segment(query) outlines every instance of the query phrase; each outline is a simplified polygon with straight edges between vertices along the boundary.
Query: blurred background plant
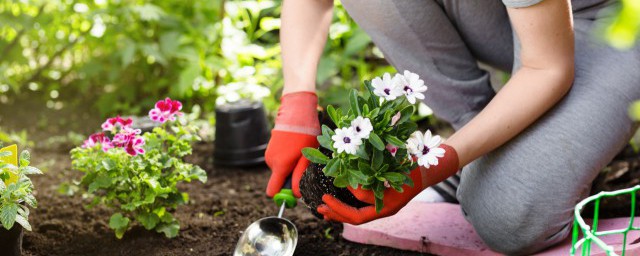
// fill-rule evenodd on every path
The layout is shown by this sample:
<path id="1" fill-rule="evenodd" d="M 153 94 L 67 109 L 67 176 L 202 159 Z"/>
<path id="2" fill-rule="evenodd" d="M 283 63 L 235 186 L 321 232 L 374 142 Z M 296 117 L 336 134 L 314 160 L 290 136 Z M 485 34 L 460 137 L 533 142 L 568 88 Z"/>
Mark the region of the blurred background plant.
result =
<path id="1" fill-rule="evenodd" d="M 87 133 L 82 127 L 92 127 L 93 123 L 112 115 L 142 115 L 156 100 L 169 96 L 185 103 L 185 110 L 190 113 L 195 107 L 202 118 L 213 124 L 213 112 L 217 104 L 224 104 L 246 98 L 262 101 L 272 116 L 275 112 L 283 83 L 281 73 L 279 38 L 281 0 L 203 0 L 181 1 L 115 0 L 0 0 L 0 123 L 11 129 L 29 129 L 29 133 L 35 130 L 66 136 L 69 130 Z M 382 53 L 348 15 L 337 0 L 328 42 L 320 62 L 317 80 L 321 104 L 345 105 L 347 90 L 360 85 L 359 81 L 395 71 L 384 59 Z M 633 45 L 640 27 L 639 0 L 622 0 L 617 13 L 606 33 L 611 43 L 618 46 Z M 431 112 L 425 105 L 419 107 L 423 117 L 429 116 Z M 52 133 L 52 127 L 62 127 Z M 20 115 L 20 121 L 12 116 Z"/>

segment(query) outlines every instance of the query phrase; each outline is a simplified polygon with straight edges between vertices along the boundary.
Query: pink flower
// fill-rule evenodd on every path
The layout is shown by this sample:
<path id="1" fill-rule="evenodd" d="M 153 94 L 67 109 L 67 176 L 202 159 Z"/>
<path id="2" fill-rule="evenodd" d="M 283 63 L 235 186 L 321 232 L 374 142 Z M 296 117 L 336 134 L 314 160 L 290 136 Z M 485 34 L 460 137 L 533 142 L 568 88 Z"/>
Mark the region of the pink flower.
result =
<path id="1" fill-rule="evenodd" d="M 109 131 L 114 132 L 114 129 L 117 128 L 123 129 L 126 128 L 130 128 L 133 122 L 132 118 L 124 119 L 119 116 L 116 117 L 107 119 L 101 126 L 104 132 L 105 131 Z"/>
<path id="2" fill-rule="evenodd" d="M 107 152 L 109 149 L 114 148 L 114 145 L 110 142 L 108 138 L 106 138 L 106 141 L 102 143 L 101 142 L 102 148 L 102 150 L 105 152 Z"/>
<path id="3" fill-rule="evenodd" d="M 118 147 L 125 147 L 131 140 L 135 135 L 132 135 L 123 133 L 119 133 L 115 135 L 114 136 L 112 142 L 113 146 Z"/>
<path id="4" fill-rule="evenodd" d="M 141 137 L 133 137 L 127 144 L 125 149 L 127 153 L 133 156 L 137 155 L 138 154 L 143 154 L 146 152 L 145 151 L 142 147 L 145 143 L 144 139 Z"/>
<path id="5" fill-rule="evenodd" d="M 166 100 L 161 100 L 156 103 L 154 109 L 150 110 L 149 115 L 150 119 L 157 122 L 163 123 L 167 121 L 175 121 L 175 115 L 181 116 L 183 113 L 179 112 L 182 108 L 182 103 L 176 100 L 172 100 L 169 98 L 164 99 Z"/>
<path id="6" fill-rule="evenodd" d="M 395 125 L 400 119 L 401 117 L 401 113 L 399 112 L 397 113 L 392 117 L 391 122 L 391 126 Z"/>
<path id="7" fill-rule="evenodd" d="M 106 137 L 104 133 L 100 132 L 101 133 L 96 133 L 91 135 L 87 140 L 85 140 L 82 147 L 84 148 L 88 148 L 93 147 L 99 144 L 101 144 L 103 151 L 107 151 L 108 149 L 113 148 L 113 146 L 108 137 Z"/>
<path id="8" fill-rule="evenodd" d="M 390 152 L 392 156 L 395 156 L 397 152 L 398 149 L 399 148 L 390 144 L 387 144 L 385 148 Z"/>

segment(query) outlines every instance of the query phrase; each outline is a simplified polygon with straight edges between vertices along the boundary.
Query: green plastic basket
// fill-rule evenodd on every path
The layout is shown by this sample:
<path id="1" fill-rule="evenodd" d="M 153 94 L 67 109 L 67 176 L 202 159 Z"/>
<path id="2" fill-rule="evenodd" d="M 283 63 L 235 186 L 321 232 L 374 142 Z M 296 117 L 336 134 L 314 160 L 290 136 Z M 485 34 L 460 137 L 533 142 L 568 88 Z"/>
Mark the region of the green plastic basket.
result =
<path id="1" fill-rule="evenodd" d="M 594 243 L 604 251 L 609 256 L 618 256 L 613 247 L 608 245 L 598 237 L 617 234 L 623 234 L 623 239 L 622 252 L 621 256 L 625 255 L 627 235 L 630 231 L 636 231 L 640 230 L 640 227 L 635 227 L 633 226 L 636 204 L 636 192 L 640 189 L 640 185 L 631 188 L 609 192 L 601 192 L 585 199 L 576 205 L 574 212 L 575 217 L 574 221 L 572 243 L 570 255 L 575 255 L 577 250 L 580 248 L 583 256 L 591 254 L 591 245 Z M 625 229 L 621 229 L 602 231 L 597 231 L 600 200 L 605 197 L 611 197 L 625 194 L 629 194 L 631 198 L 630 220 L 628 225 Z M 583 207 L 590 202 L 594 202 L 594 213 L 592 227 L 586 224 L 582 218 L 580 213 Z M 579 239 L 580 230 L 582 230 L 583 239 Z"/>

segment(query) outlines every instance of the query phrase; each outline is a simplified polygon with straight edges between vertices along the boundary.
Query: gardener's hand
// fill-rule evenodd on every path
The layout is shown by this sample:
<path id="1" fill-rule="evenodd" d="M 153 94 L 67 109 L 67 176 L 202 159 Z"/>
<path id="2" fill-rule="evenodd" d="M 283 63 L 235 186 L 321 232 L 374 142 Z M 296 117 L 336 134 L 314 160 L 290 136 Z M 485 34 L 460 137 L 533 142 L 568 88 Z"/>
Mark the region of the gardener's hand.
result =
<path id="1" fill-rule="evenodd" d="M 292 175 L 292 189 L 295 196 L 299 198 L 301 196 L 299 190 L 299 182 L 303 173 L 310 162 L 302 156 L 301 150 L 306 147 L 318 147 L 317 135 L 321 134 L 317 110 L 317 97 L 315 93 L 311 92 L 296 92 L 283 95 L 281 99 L 281 104 L 275 122 L 275 126 L 271 133 L 271 137 L 265 153 L 265 158 L 267 165 L 271 168 L 272 172 L 267 188 L 266 194 L 271 197 L 280 191 L 288 176 Z"/>
<path id="2" fill-rule="evenodd" d="M 324 215 L 325 220 L 336 221 L 358 225 L 380 218 L 386 217 L 395 214 L 409 202 L 414 197 L 424 189 L 441 181 L 458 172 L 458 156 L 456 151 L 450 146 L 443 144 L 439 146 L 445 150 L 444 157 L 438 159 L 438 165 L 425 168 L 420 166 L 410 172 L 409 177 L 414 181 L 414 186 L 403 185 L 403 191 L 401 194 L 392 188 L 387 188 L 384 193 L 383 202 L 384 206 L 380 213 L 376 213 L 375 206 L 375 198 L 372 190 L 365 190 L 360 188 L 354 189 L 349 186 L 347 187 L 357 199 L 371 205 L 360 208 L 356 208 L 346 204 L 329 194 L 325 194 L 322 199 L 325 204 L 318 206 L 317 211 Z"/>

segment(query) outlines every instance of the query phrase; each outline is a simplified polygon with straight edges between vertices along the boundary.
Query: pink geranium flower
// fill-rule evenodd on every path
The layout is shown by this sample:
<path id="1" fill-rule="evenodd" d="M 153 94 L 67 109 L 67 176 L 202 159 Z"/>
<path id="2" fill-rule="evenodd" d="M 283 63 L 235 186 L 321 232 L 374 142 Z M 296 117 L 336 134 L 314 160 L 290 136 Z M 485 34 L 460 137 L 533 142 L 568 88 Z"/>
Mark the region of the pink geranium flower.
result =
<path id="1" fill-rule="evenodd" d="M 82 147 L 85 148 L 90 148 L 95 146 L 99 144 L 102 146 L 103 151 L 107 151 L 108 149 L 113 148 L 113 145 L 109 139 L 104 133 L 100 132 L 101 133 L 96 133 L 91 135 L 87 140 L 85 140 Z"/>
<path id="2" fill-rule="evenodd" d="M 176 100 L 172 100 L 169 98 L 164 99 L 166 100 L 161 100 L 156 103 L 154 109 L 150 110 L 149 115 L 150 119 L 157 122 L 163 123 L 167 121 L 175 121 L 175 115 L 181 116 L 183 113 L 179 112 L 182 108 L 182 103 Z"/>
<path id="3" fill-rule="evenodd" d="M 144 139 L 141 137 L 133 137 L 127 144 L 125 149 L 127 153 L 133 156 L 137 155 L 138 154 L 143 154 L 146 152 L 145 151 L 142 147 L 145 143 Z"/>
<path id="4" fill-rule="evenodd" d="M 130 118 L 124 119 L 119 116 L 116 117 L 107 119 L 101 126 L 104 132 L 105 131 L 109 131 L 114 132 L 114 129 L 118 128 L 122 129 L 126 128 L 130 128 L 133 122 L 134 121 Z"/>

